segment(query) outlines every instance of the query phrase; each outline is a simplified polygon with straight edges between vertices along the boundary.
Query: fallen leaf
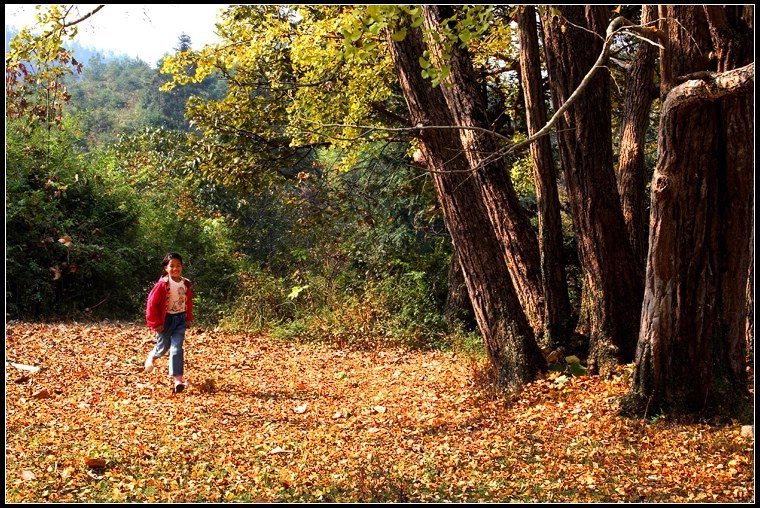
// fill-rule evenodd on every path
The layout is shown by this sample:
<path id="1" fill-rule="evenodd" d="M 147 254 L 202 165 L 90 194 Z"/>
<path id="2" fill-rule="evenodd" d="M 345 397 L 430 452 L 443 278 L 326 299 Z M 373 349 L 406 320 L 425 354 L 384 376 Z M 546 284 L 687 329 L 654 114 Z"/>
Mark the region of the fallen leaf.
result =
<path id="1" fill-rule="evenodd" d="M 33 398 L 42 399 L 50 398 L 51 394 L 47 388 L 43 388 L 35 392 L 32 396 Z"/>
<path id="2" fill-rule="evenodd" d="M 295 413 L 300 414 L 304 413 L 307 409 L 307 403 L 304 403 L 304 404 L 294 407 L 293 410 Z"/>
<path id="3" fill-rule="evenodd" d="M 31 481 L 36 479 L 36 475 L 32 472 L 28 470 L 23 470 L 20 475 L 23 480 L 27 481 Z"/>
<path id="4" fill-rule="evenodd" d="M 377 412 L 377 413 L 381 413 L 381 414 L 386 412 L 386 407 L 379 405 L 373 407 L 373 410 Z"/>
<path id="5" fill-rule="evenodd" d="M 293 453 L 293 451 L 284 449 L 279 446 L 277 446 L 268 453 L 273 454 L 278 454 L 289 453 Z"/>
<path id="6" fill-rule="evenodd" d="M 86 458 L 85 460 L 85 464 L 89 467 L 95 469 L 104 469 L 106 465 L 106 461 L 104 459 L 98 458 Z"/>

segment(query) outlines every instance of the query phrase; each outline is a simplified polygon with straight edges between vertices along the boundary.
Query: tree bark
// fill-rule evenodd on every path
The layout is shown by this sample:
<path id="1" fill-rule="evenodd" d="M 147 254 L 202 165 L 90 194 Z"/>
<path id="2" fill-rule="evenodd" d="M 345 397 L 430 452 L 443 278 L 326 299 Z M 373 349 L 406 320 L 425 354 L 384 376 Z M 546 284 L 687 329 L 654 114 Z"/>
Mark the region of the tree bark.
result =
<path id="1" fill-rule="evenodd" d="M 720 317 L 720 329 L 727 339 L 728 367 L 731 372 L 730 378 L 738 383 L 746 382 L 745 360 L 746 348 L 746 279 L 749 267 L 752 262 L 750 243 L 753 229 L 754 175 L 754 153 L 752 148 L 754 137 L 753 94 L 744 93 L 737 96 L 728 96 L 719 101 L 721 122 L 719 131 L 723 133 L 720 143 L 725 161 L 718 174 L 720 191 L 719 202 L 720 227 L 718 241 L 722 253 L 720 257 L 720 273 L 721 277 L 720 296 L 723 307 Z M 753 34 L 740 15 L 742 9 L 751 9 L 751 6 L 730 6 L 726 7 L 707 5 L 704 8 L 718 60 L 717 71 L 722 73 L 742 67 L 753 61 Z"/>
<path id="2" fill-rule="evenodd" d="M 618 362 L 630 362 L 634 358 L 642 293 L 642 281 L 636 275 L 632 251 L 627 238 L 612 162 L 611 129 L 611 115 L 608 71 L 602 71 L 595 76 L 589 87 L 564 114 L 558 127 L 558 140 L 561 164 L 565 177 L 584 279 L 581 319 L 590 334 L 589 366 L 593 372 L 610 373 Z M 547 64 L 556 108 L 565 102 L 597 59 L 603 45 L 601 34 L 605 34 L 608 8 L 601 6 L 558 6 L 561 15 L 552 15 L 548 8 L 544 14 Z"/>
<path id="3" fill-rule="evenodd" d="M 565 344 L 572 330 L 572 310 L 570 304 L 563 255 L 563 245 L 560 210 L 555 169 L 549 136 L 545 136 L 530 145 L 530 151 L 533 162 L 533 170 L 538 206 L 539 246 L 545 306 L 546 342 L 552 350 Z M 529 136 L 534 134 L 548 122 L 542 87 L 539 50 L 537 32 L 535 7 L 526 6 L 518 11 L 517 20 L 519 29 L 521 81 L 525 103 L 527 128 Z"/>
<path id="4" fill-rule="evenodd" d="M 746 297 L 746 301 L 745 334 L 747 343 L 746 348 L 746 362 L 750 363 L 754 357 L 754 262 L 749 265 L 749 273 L 747 278 Z M 753 227 L 751 250 L 751 258 L 754 259 L 754 229 Z"/>
<path id="5" fill-rule="evenodd" d="M 655 59 L 657 55 L 657 47 L 645 41 L 641 41 L 636 55 L 627 74 L 626 89 L 621 125 L 621 134 L 617 184 L 627 233 L 636 263 L 637 276 L 643 280 L 647 253 L 648 227 L 648 204 L 646 200 L 646 188 L 647 172 L 645 162 L 646 131 L 649 124 L 649 116 L 651 105 L 658 92 L 653 79 Z M 654 5 L 642 6 L 641 24 L 646 24 L 656 19 L 656 10 Z"/>
<path id="6" fill-rule="evenodd" d="M 427 163 L 453 244 L 462 266 L 474 313 L 490 359 L 496 371 L 498 384 L 506 389 L 514 389 L 541 376 L 546 370 L 546 364 L 513 287 L 500 244 L 485 207 L 478 182 L 472 178 L 459 135 L 454 129 L 422 129 L 419 136 L 420 148 Z M 424 49 L 420 30 L 411 28 L 402 42 L 387 37 L 393 63 L 414 125 L 454 125 L 440 88 L 434 88 L 421 77 L 419 61 Z"/>
<path id="7" fill-rule="evenodd" d="M 464 150 L 464 155 L 474 171 L 473 177 L 482 188 L 483 201 L 500 244 L 518 297 L 536 335 L 543 336 L 544 328 L 544 299 L 541 281 L 540 258 L 537 239 L 527 215 L 522 208 L 512 183 L 508 167 L 502 157 L 494 157 L 499 148 L 495 137 L 485 132 L 468 129 L 457 129 L 457 133 Z M 489 125 L 485 113 L 486 109 L 485 98 L 479 90 L 478 79 L 467 51 L 454 44 L 448 63 L 451 69 L 449 77 L 443 80 L 440 88 L 444 97 L 454 125 L 488 129 Z M 452 6 L 427 5 L 423 7 L 425 27 L 434 31 L 440 30 L 439 23 L 453 13 Z M 429 44 L 428 48 L 432 54 L 440 59 L 441 49 L 439 44 Z"/>
<path id="8" fill-rule="evenodd" d="M 637 353 L 633 395 L 652 409 L 663 408 L 678 412 L 731 411 L 747 396 L 746 353 L 746 294 L 751 252 L 753 196 L 753 114 L 754 64 L 737 66 L 751 60 L 752 31 L 737 18 L 729 24 L 724 7 L 710 13 L 712 6 L 668 6 L 671 54 L 669 61 L 674 82 L 685 81 L 680 76 L 698 72 L 701 79 L 690 79 L 670 90 L 663 105 L 658 142 L 659 159 L 652 182 L 649 248 L 641 331 Z M 710 47 L 716 49 L 717 63 L 704 58 Z M 704 75 L 707 69 L 722 72 Z"/>

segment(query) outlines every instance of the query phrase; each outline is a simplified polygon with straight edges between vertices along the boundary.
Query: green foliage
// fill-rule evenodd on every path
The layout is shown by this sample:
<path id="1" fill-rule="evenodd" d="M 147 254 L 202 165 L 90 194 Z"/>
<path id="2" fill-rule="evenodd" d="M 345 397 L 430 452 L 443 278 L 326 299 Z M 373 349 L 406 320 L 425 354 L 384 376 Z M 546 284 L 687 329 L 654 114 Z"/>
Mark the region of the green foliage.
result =
<path id="1" fill-rule="evenodd" d="M 218 319 L 224 300 L 231 298 L 235 271 L 228 229 L 223 218 L 207 213 L 202 196 L 204 181 L 190 178 L 184 171 L 183 152 L 186 147 L 182 134 L 160 131 L 146 132 L 127 139 L 114 151 L 90 152 L 86 158 L 77 151 L 78 131 L 70 120 L 61 130 L 34 129 L 31 137 L 14 124 L 9 125 L 7 141 L 7 177 L 6 212 L 8 285 L 7 286 L 8 316 L 34 318 L 95 315 L 138 318 L 142 316 L 147 291 L 161 273 L 160 261 L 168 250 L 183 252 L 186 262 L 186 275 L 196 282 L 197 312 L 201 323 Z"/>
<path id="2" fill-rule="evenodd" d="M 533 163 L 531 156 L 526 156 L 518 159 L 513 163 L 510 169 L 510 174 L 516 192 L 524 208 L 530 210 L 535 210 L 537 206 L 537 198 L 536 196 Z"/>
<path id="3" fill-rule="evenodd" d="M 106 61 L 97 55 L 87 63 L 78 79 L 69 78 L 65 82 L 71 96 L 71 103 L 67 113 L 78 117 L 85 135 L 82 140 L 82 146 L 96 148 L 115 144 L 121 135 L 135 133 L 148 128 L 160 128 L 186 131 L 190 130 L 189 123 L 185 118 L 185 105 L 189 98 L 196 95 L 205 99 L 223 95 L 223 85 L 211 79 L 167 92 L 162 92 L 158 89 L 166 80 L 157 70 L 140 60 L 123 57 Z"/>
<path id="4" fill-rule="evenodd" d="M 375 347 L 379 345 L 403 345 L 414 348 L 441 348 L 448 344 L 444 339 L 447 331 L 446 324 L 437 304 L 432 298 L 425 275 L 419 272 L 411 272 L 377 283 L 369 283 L 358 295 L 348 294 L 341 296 L 334 306 L 318 308 L 310 312 L 298 312 L 298 317 L 281 323 L 272 330 L 272 336 L 285 340 L 321 341 L 357 347 Z"/>
<path id="5" fill-rule="evenodd" d="M 282 279 L 278 278 L 255 266 L 248 265 L 240 267 L 236 272 L 237 276 L 235 293 L 229 306 L 225 311 L 219 323 L 223 328 L 240 329 L 256 332 L 267 329 L 285 320 L 293 317 L 295 307 L 294 303 L 287 298 L 287 288 Z"/>
<path id="6" fill-rule="evenodd" d="M 157 72 L 140 60 L 127 58 L 116 59 L 105 62 L 99 57 L 94 57 L 85 67 L 79 79 L 66 80 L 72 99 L 68 113 L 78 117 L 85 135 L 82 140 L 82 147 L 100 148 L 115 143 L 120 135 L 130 132 L 134 132 L 160 123 L 160 118 L 150 109 L 151 95 L 158 93 L 150 89 Z"/>
<path id="7" fill-rule="evenodd" d="M 8 256 L 14 282 L 9 286 L 16 316 L 28 308 L 35 317 L 78 314 L 91 307 L 102 316 L 130 316 L 140 319 L 147 290 L 160 274 L 159 260 L 170 250 L 184 254 L 186 275 L 194 281 L 198 322 L 252 330 L 272 328 L 279 334 L 355 342 L 385 340 L 420 347 L 445 346 L 443 311 L 450 246 L 429 180 L 408 164 L 407 143 L 385 143 L 388 133 L 370 133 L 347 124 L 398 122 L 405 106 L 393 87 L 393 77 L 382 31 L 388 28 L 400 40 L 408 28 L 399 24 L 402 15 L 411 15 L 412 27 L 422 24 L 420 7 L 370 6 L 297 7 L 298 16 L 275 6 L 233 6 L 223 18 L 224 44 L 193 52 L 189 40 L 180 40 L 179 53 L 164 60 L 162 70 L 172 74 L 168 82 L 142 62 L 126 59 L 110 61 L 92 60 L 80 80 L 67 82 L 73 93 L 65 131 L 37 132 L 32 152 L 25 151 L 19 134 L 13 165 L 30 169 L 46 163 L 35 187 L 19 175 L 8 198 L 15 235 Z M 91 282 L 93 298 L 120 280 L 107 299 L 86 300 L 72 293 L 64 306 L 60 287 L 71 278 L 77 288 L 90 288 L 81 282 L 85 275 Z M 37 237 L 54 239 L 42 254 L 31 259 L 21 255 Z M 108 232 L 107 243 L 88 239 L 85 228 Z M 86 182 L 88 203 L 74 196 L 72 178 L 81 186 Z M 186 107 L 190 130 L 181 117 Z M 56 241 L 70 235 L 70 245 Z M 22 267 L 36 275 L 25 278 Z"/>
<path id="8" fill-rule="evenodd" d="M 572 355 L 565 357 L 563 361 L 558 361 L 550 365 L 550 371 L 559 372 L 571 377 L 577 377 L 585 375 L 588 368 L 581 364 L 580 359 L 576 356 Z"/>
<path id="9" fill-rule="evenodd" d="M 10 316 L 40 317 L 90 311 L 97 307 L 98 311 L 123 315 L 138 306 L 137 292 L 141 281 L 133 278 L 121 279 L 131 271 L 139 256 L 135 246 L 138 241 L 137 211 L 129 201 L 125 201 L 117 177 L 95 170 L 103 160 L 80 158 L 74 149 L 74 139 L 70 129 L 48 131 L 35 128 L 29 137 L 13 121 L 8 127 L 6 142 L 7 155 L 6 228 L 7 311 Z"/>

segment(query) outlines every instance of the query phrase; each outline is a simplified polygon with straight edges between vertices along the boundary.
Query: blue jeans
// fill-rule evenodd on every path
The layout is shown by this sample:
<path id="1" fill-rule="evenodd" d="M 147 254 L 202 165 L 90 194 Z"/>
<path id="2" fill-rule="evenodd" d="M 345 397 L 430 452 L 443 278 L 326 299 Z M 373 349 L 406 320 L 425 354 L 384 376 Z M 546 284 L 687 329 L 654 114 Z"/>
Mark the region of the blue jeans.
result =
<path id="1" fill-rule="evenodd" d="M 185 331 L 187 326 L 186 313 L 179 313 L 177 314 L 167 314 L 163 331 L 157 334 L 157 343 L 151 354 L 155 358 L 161 357 L 169 350 L 169 374 L 172 376 L 182 376 L 184 371 L 183 354 L 183 346 Z"/>

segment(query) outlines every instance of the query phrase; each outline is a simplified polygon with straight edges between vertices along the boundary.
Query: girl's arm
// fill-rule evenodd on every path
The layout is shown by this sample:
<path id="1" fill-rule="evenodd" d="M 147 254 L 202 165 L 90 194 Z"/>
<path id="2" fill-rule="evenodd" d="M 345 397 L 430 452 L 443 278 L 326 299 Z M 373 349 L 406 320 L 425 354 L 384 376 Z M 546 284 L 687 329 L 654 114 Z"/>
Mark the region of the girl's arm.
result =
<path id="1" fill-rule="evenodd" d="M 186 320 L 189 326 L 192 322 L 194 317 L 193 314 L 193 285 L 191 280 L 187 280 L 186 287 L 187 287 L 186 298 Z"/>
<path id="2" fill-rule="evenodd" d="M 161 303 L 165 301 L 166 297 L 164 288 L 162 283 L 159 282 L 154 285 L 148 296 L 146 307 L 146 323 L 149 328 L 160 333 L 164 327 L 164 317 L 161 311 Z"/>

